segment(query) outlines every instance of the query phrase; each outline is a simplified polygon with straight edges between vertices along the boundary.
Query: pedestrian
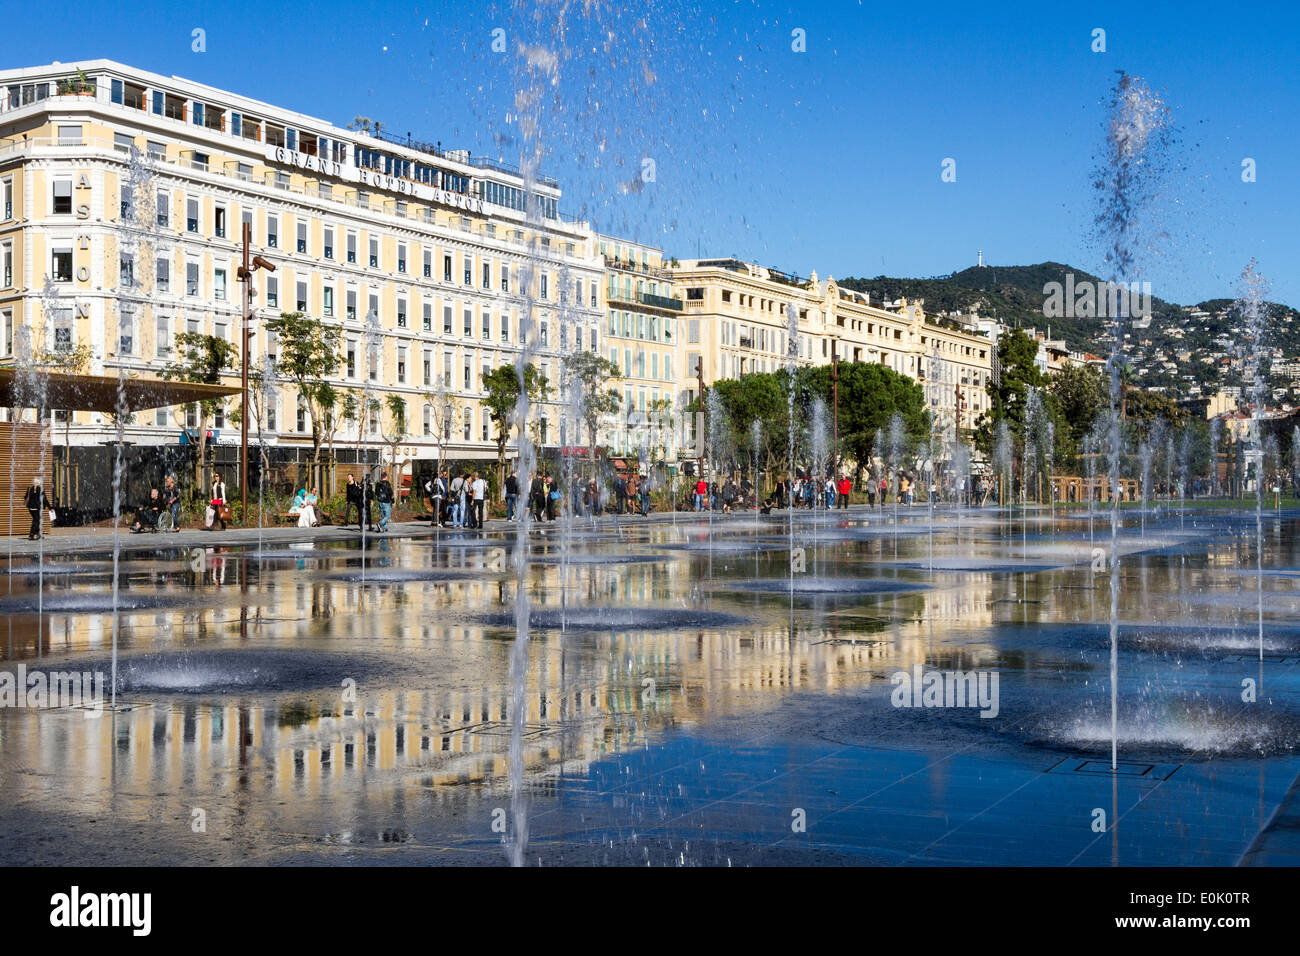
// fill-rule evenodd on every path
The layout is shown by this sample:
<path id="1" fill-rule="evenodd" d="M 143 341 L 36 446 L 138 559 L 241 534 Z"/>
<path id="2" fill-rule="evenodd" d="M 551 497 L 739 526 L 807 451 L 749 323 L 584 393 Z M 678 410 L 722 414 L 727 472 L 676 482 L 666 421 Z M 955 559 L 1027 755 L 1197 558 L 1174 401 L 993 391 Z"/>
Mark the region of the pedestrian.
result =
<path id="1" fill-rule="evenodd" d="M 171 516 L 172 522 L 172 531 L 178 533 L 180 529 L 181 517 L 181 504 L 180 493 L 174 477 L 169 475 L 165 480 L 164 499 L 164 504 Z"/>
<path id="2" fill-rule="evenodd" d="M 485 510 L 485 502 L 487 491 L 487 481 L 476 471 L 473 476 L 470 486 L 470 493 L 472 497 L 472 527 L 479 529 L 484 528 Z"/>
<path id="3" fill-rule="evenodd" d="M 381 472 L 380 479 L 375 488 L 375 495 L 379 508 L 380 519 L 377 529 L 382 534 L 388 531 L 388 524 L 393 510 L 394 494 L 393 486 L 389 481 L 387 472 Z"/>
<path id="4" fill-rule="evenodd" d="M 886 507 L 887 503 L 889 488 L 889 481 L 886 475 L 883 474 L 878 484 L 879 498 L 879 504 L 882 509 Z"/>
<path id="5" fill-rule="evenodd" d="M 505 501 L 507 513 L 506 517 L 508 521 L 513 521 L 519 493 L 519 485 L 517 471 L 512 470 L 505 482 Z"/>
<path id="6" fill-rule="evenodd" d="M 547 520 L 551 522 L 555 521 L 557 516 L 557 509 L 559 505 L 561 493 L 553 477 L 547 476 L 547 490 L 546 510 Z"/>
<path id="7" fill-rule="evenodd" d="M 778 510 L 784 510 L 786 506 L 786 494 L 787 484 L 785 478 L 777 479 L 774 487 L 775 505 Z"/>
<path id="8" fill-rule="evenodd" d="M 39 540 L 42 536 L 41 524 L 42 520 L 42 512 L 52 507 L 43 489 L 40 477 L 34 479 L 32 484 L 27 490 L 24 497 L 25 506 L 31 515 L 31 524 L 28 537 L 29 540 Z"/>
<path id="9" fill-rule="evenodd" d="M 538 522 L 542 521 L 543 510 L 545 506 L 545 482 L 541 474 L 535 472 L 530 482 L 529 493 L 529 504 L 533 520 Z"/>
<path id="10" fill-rule="evenodd" d="M 641 513 L 643 517 L 648 517 L 651 509 L 651 495 L 649 482 L 643 479 L 640 484 Z"/>
<path id="11" fill-rule="evenodd" d="M 616 475 L 614 483 L 614 488 L 616 500 L 616 513 L 620 515 L 624 514 L 628 493 L 627 486 L 627 482 L 623 475 L 620 473 Z"/>
<path id="12" fill-rule="evenodd" d="M 841 509 L 847 509 L 851 491 L 851 482 L 847 475 L 841 475 L 838 485 L 838 507 Z"/>
<path id="13" fill-rule="evenodd" d="M 226 486 L 222 477 L 218 473 L 213 482 L 210 499 L 210 506 L 208 512 L 208 529 L 211 530 L 219 522 L 222 531 L 225 531 L 230 514 L 226 494 Z"/>
<path id="14" fill-rule="evenodd" d="M 456 528 L 463 528 L 465 524 L 466 514 L 467 482 L 466 477 L 463 473 L 457 475 L 451 482 L 450 490 L 453 513 L 452 526 Z"/>
<path id="15" fill-rule="evenodd" d="M 362 521 L 362 489 L 354 474 L 349 473 L 347 477 L 347 482 L 345 490 L 345 515 L 342 523 L 345 527 L 349 523 L 353 508 L 356 508 L 358 529 L 360 529 Z"/>
<path id="16" fill-rule="evenodd" d="M 876 484 L 874 478 L 868 470 L 865 475 L 865 486 L 868 498 L 868 503 L 869 507 L 874 507 L 876 500 Z"/>
<path id="17" fill-rule="evenodd" d="M 447 487 L 444 475 L 435 473 L 432 479 L 426 482 L 426 489 L 432 504 L 432 512 L 431 527 L 440 527 L 443 523 L 443 517 L 442 513 L 443 503 L 447 493 Z"/>

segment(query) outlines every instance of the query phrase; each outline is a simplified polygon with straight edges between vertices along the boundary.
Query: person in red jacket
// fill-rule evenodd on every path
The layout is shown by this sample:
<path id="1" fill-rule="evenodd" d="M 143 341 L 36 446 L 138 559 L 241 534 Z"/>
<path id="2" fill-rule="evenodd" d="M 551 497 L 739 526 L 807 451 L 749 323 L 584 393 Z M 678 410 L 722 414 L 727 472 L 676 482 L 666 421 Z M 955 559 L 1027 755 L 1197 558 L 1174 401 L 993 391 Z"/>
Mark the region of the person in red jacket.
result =
<path id="1" fill-rule="evenodd" d="M 851 483 L 849 479 L 846 475 L 841 475 L 838 484 L 838 507 L 845 510 L 848 506 L 851 489 Z"/>
<path id="2" fill-rule="evenodd" d="M 702 476 L 697 482 L 695 490 L 695 511 L 703 510 L 703 505 L 707 498 L 709 490 L 707 481 Z"/>

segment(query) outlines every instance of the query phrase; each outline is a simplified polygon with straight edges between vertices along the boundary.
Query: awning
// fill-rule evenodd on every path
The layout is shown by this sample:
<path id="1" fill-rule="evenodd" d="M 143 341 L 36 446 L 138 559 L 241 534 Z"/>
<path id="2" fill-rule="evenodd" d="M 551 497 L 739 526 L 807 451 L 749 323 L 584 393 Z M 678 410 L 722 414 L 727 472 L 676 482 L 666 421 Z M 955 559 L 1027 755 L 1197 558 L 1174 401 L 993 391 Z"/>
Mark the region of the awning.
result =
<path id="1" fill-rule="evenodd" d="M 236 386 L 212 385 L 139 378 L 120 379 L 115 376 L 99 376 L 37 371 L 21 371 L 9 366 L 0 368 L 0 407 L 44 408 L 63 410 L 83 410 L 107 413 L 138 411 L 239 395 L 242 390 Z"/>

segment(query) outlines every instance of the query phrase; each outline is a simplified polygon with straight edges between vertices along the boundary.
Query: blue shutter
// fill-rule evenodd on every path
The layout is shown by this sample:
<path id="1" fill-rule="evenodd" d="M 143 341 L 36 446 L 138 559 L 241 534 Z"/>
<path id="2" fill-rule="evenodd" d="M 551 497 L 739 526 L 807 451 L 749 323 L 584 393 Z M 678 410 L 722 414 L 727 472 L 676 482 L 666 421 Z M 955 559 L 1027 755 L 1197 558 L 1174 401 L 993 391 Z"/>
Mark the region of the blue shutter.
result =
<path id="1" fill-rule="evenodd" d="M 118 79 L 111 79 L 111 101 L 116 104 L 124 104 L 123 81 Z"/>
<path id="2" fill-rule="evenodd" d="M 193 123 L 200 126 L 204 126 L 204 103 L 196 101 L 193 104 Z"/>
<path id="3" fill-rule="evenodd" d="M 231 134 L 235 136 L 241 136 L 241 114 L 233 112 L 231 114 Z"/>
<path id="4" fill-rule="evenodd" d="M 286 128 L 286 145 L 289 150 L 297 151 L 297 131 L 292 128 Z"/>
<path id="5" fill-rule="evenodd" d="M 163 115 L 164 111 L 164 94 L 160 91 L 152 91 L 152 112 L 157 115 Z"/>

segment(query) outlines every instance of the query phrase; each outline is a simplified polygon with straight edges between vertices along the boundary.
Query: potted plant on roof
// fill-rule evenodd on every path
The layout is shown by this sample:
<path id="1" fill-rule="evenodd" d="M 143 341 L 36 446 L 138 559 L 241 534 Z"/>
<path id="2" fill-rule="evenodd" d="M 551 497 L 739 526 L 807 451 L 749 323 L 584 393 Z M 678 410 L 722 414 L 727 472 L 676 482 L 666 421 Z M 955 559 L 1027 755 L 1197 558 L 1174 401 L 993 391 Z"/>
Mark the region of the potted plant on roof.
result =
<path id="1" fill-rule="evenodd" d="M 58 95 L 71 95 L 92 96 L 96 93 L 95 82 L 89 78 L 82 69 L 78 68 L 75 76 L 62 79 L 58 83 Z"/>

